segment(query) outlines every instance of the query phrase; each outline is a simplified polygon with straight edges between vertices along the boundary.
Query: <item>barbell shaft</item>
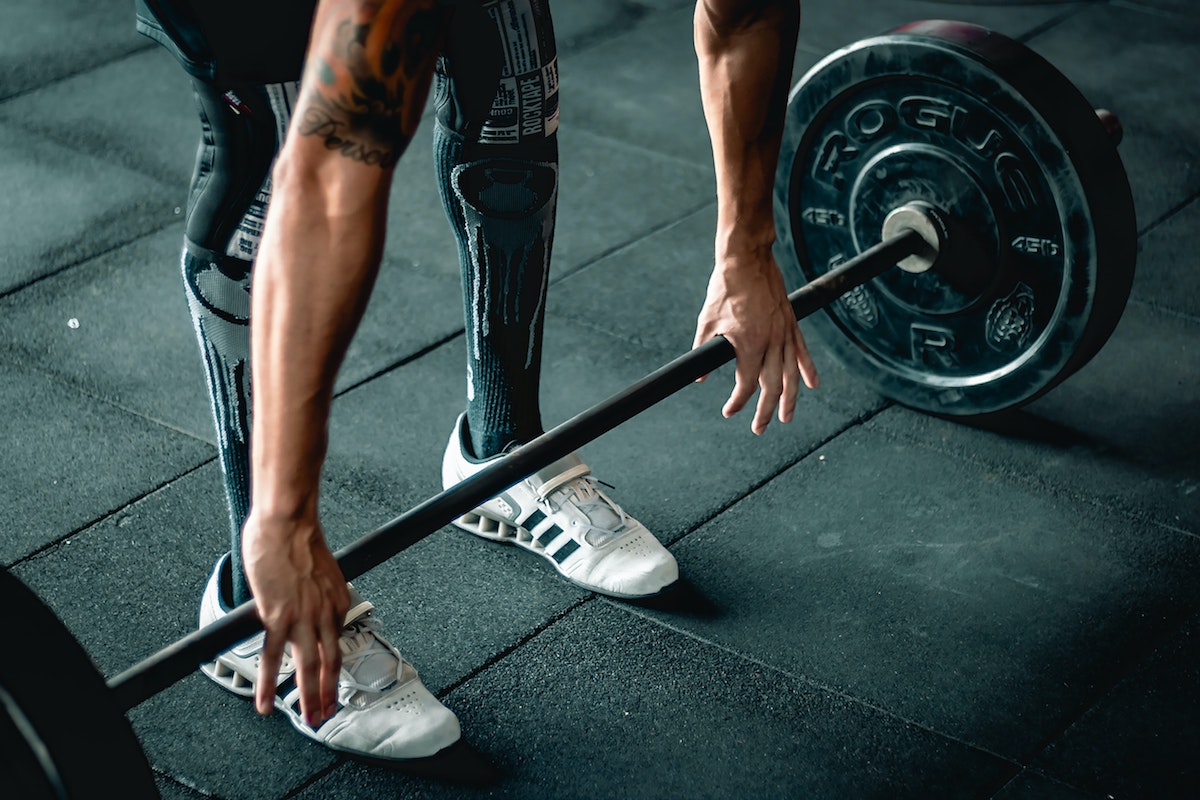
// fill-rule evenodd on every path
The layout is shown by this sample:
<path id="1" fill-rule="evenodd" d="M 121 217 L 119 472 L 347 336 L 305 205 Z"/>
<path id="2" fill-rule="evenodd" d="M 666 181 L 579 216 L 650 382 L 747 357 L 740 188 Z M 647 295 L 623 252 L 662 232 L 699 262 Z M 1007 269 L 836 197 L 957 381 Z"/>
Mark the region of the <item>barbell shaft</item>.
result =
<path id="1" fill-rule="evenodd" d="M 425 501 L 335 553 L 346 580 L 351 580 L 380 564 L 542 468 L 575 451 L 735 358 L 734 347 L 722 337 L 718 337 L 680 356 L 625 389 L 518 448 L 485 469 Z M 107 681 L 119 708 L 127 711 L 181 679 L 218 654 L 262 629 L 253 602 L 246 602 L 221 619 L 187 635 Z M 788 296 L 798 321 L 821 309 L 894 266 L 899 261 L 929 247 L 918 233 L 908 229 L 840 264 Z"/>

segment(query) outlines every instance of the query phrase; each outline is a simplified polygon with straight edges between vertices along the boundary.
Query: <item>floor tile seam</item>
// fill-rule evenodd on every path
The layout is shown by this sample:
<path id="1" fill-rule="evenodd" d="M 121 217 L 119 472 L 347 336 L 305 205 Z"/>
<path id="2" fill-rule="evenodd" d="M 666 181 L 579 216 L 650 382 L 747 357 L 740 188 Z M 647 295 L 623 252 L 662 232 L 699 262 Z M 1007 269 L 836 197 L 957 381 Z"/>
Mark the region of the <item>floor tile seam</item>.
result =
<path id="1" fill-rule="evenodd" d="M 683 210 L 679 215 L 659 223 L 630 239 L 625 240 L 601 252 L 587 258 L 575 265 L 561 272 L 551 285 L 555 285 L 582 274 L 608 259 L 624 253 L 647 241 L 676 227 L 716 206 L 716 198 L 709 198 Z"/>
<path id="2" fill-rule="evenodd" d="M 143 52 L 151 50 L 159 46 L 155 43 L 150 41 L 143 42 L 131 42 L 130 49 L 122 51 L 103 61 L 92 63 L 85 67 L 66 74 L 56 76 L 47 82 L 20 90 L 12 94 L 0 97 L 0 108 L 10 101 L 16 100 L 79 76 L 113 65 Z"/>
<path id="3" fill-rule="evenodd" d="M 1032 766 L 1022 765 L 1017 765 L 1013 773 L 997 785 L 992 793 L 986 796 L 990 798 L 998 797 L 1024 775 L 1033 775 L 1045 781 L 1075 792 L 1086 794 L 1092 794 L 1082 787 L 1065 780 L 1048 774 L 1043 771 Z M 1107 800 L 1113 800 L 1110 796 Z"/>
<path id="4" fill-rule="evenodd" d="M 199 443 L 213 447 L 217 446 L 214 439 L 210 439 L 187 430 L 171 422 L 126 406 L 113 400 L 97 395 L 89 395 L 99 402 L 105 403 L 117 410 L 136 418 Z"/>
<path id="5" fill-rule="evenodd" d="M 731 500 L 712 515 L 706 517 L 673 539 L 671 543 L 677 542 L 689 533 L 709 522 L 713 518 L 743 500 L 749 495 L 820 449 L 848 430 L 864 423 L 892 405 L 891 401 L 881 398 L 879 403 L 857 413 L 830 435 L 818 441 L 815 446 L 762 480 L 752 485 L 747 492 Z M 644 353 L 660 357 L 660 369 L 673 361 L 687 356 L 691 348 L 675 350 L 655 344 L 635 341 L 584 319 L 548 313 L 548 315 L 610 340 L 635 347 Z M 816 401 L 832 411 L 838 410 L 818 395 Z M 675 395 L 688 387 L 684 386 L 669 396 Z"/>
<path id="6" fill-rule="evenodd" d="M 46 555 L 72 539 L 78 537 L 112 519 L 201 469 L 216 461 L 216 457 L 212 456 L 180 472 L 160 483 L 125 501 L 121 505 L 103 512 L 77 527 L 30 552 L 10 564 L 4 565 L 5 570 L 16 566 L 29 564 Z"/>
<path id="7" fill-rule="evenodd" d="M 281 795 L 273 796 L 272 800 L 276 797 L 280 800 L 289 800 L 298 796 L 343 766 L 355 764 L 354 760 L 346 756 L 335 753 L 335 758 L 331 763 L 317 770 Z M 186 781 L 182 777 L 155 766 L 151 764 L 151 771 L 160 778 L 184 789 L 189 793 L 208 800 L 231 800 L 229 796 L 204 791 L 193 783 Z"/>
<path id="8" fill-rule="evenodd" d="M 422 358 L 435 352 L 464 336 L 465 332 L 465 326 L 456 328 L 450 332 L 430 342 L 387 363 L 365 376 L 357 379 L 338 389 L 334 394 L 334 399 L 339 399 Z M 551 280 L 549 285 L 554 286 L 567 276 L 561 276 L 557 279 Z M 548 313 L 547 316 L 555 316 Z"/>
<path id="9" fill-rule="evenodd" d="M 664 160 L 670 163 L 680 165 L 715 178 L 715 166 L 709 159 L 702 163 L 698 163 L 693 159 L 682 156 L 675 152 L 671 152 L 644 145 L 619 136 L 611 135 L 583 124 L 576 124 L 572 123 L 569 117 L 562 123 L 562 129 L 568 130 L 568 134 L 580 132 L 602 142 L 642 155 Z M 715 192 L 713 202 L 715 205 Z"/>
<path id="10" fill-rule="evenodd" d="M 1155 314 L 1161 314 L 1191 324 L 1200 324 L 1200 314 L 1169 306 L 1154 300 L 1131 297 L 1126 304 L 1136 306 Z"/>
<path id="11" fill-rule="evenodd" d="M 37 135 L 43 141 L 71 152 L 80 157 L 103 163 L 106 167 L 122 169 L 171 189 L 175 188 L 180 184 L 175 176 L 144 168 L 138 163 L 132 160 L 133 152 L 118 152 L 116 156 L 103 150 L 90 147 L 91 140 L 88 139 L 83 143 L 60 134 L 59 130 L 72 130 L 64 126 L 44 127 L 24 121 L 25 115 L 19 117 L 5 116 L 2 104 L 0 104 L 0 123 L 25 133 Z M 200 131 L 198 127 L 196 139 L 200 140 Z"/>
<path id="12" fill-rule="evenodd" d="M 707 637 L 702 636 L 672 623 L 652 616 L 635 606 L 615 602 L 606 598 L 600 598 L 601 602 L 643 619 L 651 624 L 665 628 L 707 648 L 721 652 L 738 660 L 750 663 L 763 670 L 861 708 L 869 710 L 902 724 L 925 732 L 939 739 L 954 743 L 997 760 L 1016 770 L 1024 766 L 1010 757 L 959 737 L 936 729 L 925 723 L 915 720 L 877 703 L 851 694 L 807 675 L 791 671 Z"/>
<path id="13" fill-rule="evenodd" d="M 352 765 L 356 763 L 351 757 L 335 753 L 335 761 L 319 769 L 280 796 L 278 800 L 290 800 L 297 797 L 311 788 L 319 782 L 343 767 Z M 213 798 L 213 800 L 224 800 L 224 798 Z"/>
<path id="14" fill-rule="evenodd" d="M 388 363 L 366 376 L 355 380 L 335 392 L 333 396 L 335 400 L 346 396 L 357 390 L 410 364 L 425 356 L 433 353 L 461 337 L 465 334 L 465 327 L 461 327 L 427 344 Z"/>
<path id="15" fill-rule="evenodd" d="M 1058 726 L 1057 730 L 1049 734 L 1020 758 L 1020 762 L 1033 769 L 1034 762 L 1059 741 L 1091 713 L 1109 696 L 1136 680 L 1148 665 L 1171 640 L 1186 632 L 1188 626 L 1200 610 L 1200 603 L 1193 603 L 1177 614 L 1175 623 L 1164 624 L 1150 639 L 1135 658 L 1130 660 L 1128 667 L 1119 674 L 1109 675 L 1107 680 L 1098 681 L 1092 692 L 1077 704 L 1073 713 Z M 1038 769 L 1039 774 L 1045 774 L 1043 770 Z"/>
<path id="16" fill-rule="evenodd" d="M 1000 479 L 1013 486 L 1031 490 L 1036 494 L 1044 495 L 1080 506 L 1094 508 L 1139 524 L 1153 526 L 1173 534 L 1179 534 L 1191 537 L 1200 537 L 1200 532 L 1171 525 L 1163 520 L 1155 519 L 1150 513 L 1116 498 L 1106 499 L 1100 496 L 1072 490 L 1049 481 L 1004 468 L 1001 464 L 987 460 L 981 457 L 930 444 L 926 437 L 875 428 L 879 433 L 895 442 L 908 443 L 934 453 L 996 473 Z"/>
<path id="17" fill-rule="evenodd" d="M 151 763 L 151 771 L 157 778 L 166 781 L 187 791 L 189 795 L 193 795 L 208 800 L 230 800 L 223 796 L 204 791 L 193 784 L 188 782 L 181 777 Z"/>
<path id="18" fill-rule="evenodd" d="M 820 439 L 810 448 L 795 458 L 788 460 L 777 469 L 755 482 L 744 491 L 732 498 L 698 520 L 667 541 L 667 545 L 673 547 L 736 506 L 749 500 L 755 492 L 775 480 L 824 448 L 849 431 L 863 426 L 893 405 L 890 401 L 885 401 L 874 407 L 869 408 L 854 416 L 828 435 Z"/>
<path id="19" fill-rule="evenodd" d="M 596 600 L 597 595 L 591 594 L 572 601 L 567 606 L 536 625 L 530 630 L 523 634 L 513 643 L 504 647 L 475 666 L 434 693 L 440 700 L 444 700 L 460 688 L 510 657 L 522 648 L 564 620 L 576 611 Z"/>
<path id="20" fill-rule="evenodd" d="M 832 51 L 823 48 L 815 44 L 806 42 L 804 38 L 805 34 L 803 19 L 801 20 L 800 39 L 797 45 L 797 53 L 801 52 L 821 59 L 832 54 Z M 848 41 L 843 46 L 853 43 Z M 800 78 L 798 78 L 796 83 L 800 83 Z M 788 89 L 791 91 L 794 86 Z"/>
<path id="21" fill-rule="evenodd" d="M 1017 759 L 1018 763 L 1029 765 L 1099 703 L 1109 693 L 1135 678 L 1141 668 L 1172 637 L 1177 635 L 1200 609 L 1200 602 L 1175 615 L 1176 620 L 1165 622 L 1153 637 L 1141 649 L 1125 670 L 1113 675 L 1090 694 L 1090 701 L 1086 700 L 1078 704 L 1076 713 L 1039 744 Z M 1108 513 L 1122 516 L 1142 524 L 1147 524 L 1175 533 L 1196 537 L 1200 534 L 1167 525 L 1142 512 L 1100 502 L 1098 498 L 1066 491 L 1047 482 L 1026 480 L 1005 470 L 1000 477 L 1011 485 L 1025 486 L 1079 505 L 1098 507 Z M 978 458 L 966 456 L 928 444 L 922 437 L 896 434 L 888 431 L 880 431 L 884 436 L 896 441 L 906 441 L 933 452 L 984 468 L 993 468 L 997 466 Z"/>
<path id="22" fill-rule="evenodd" d="M 617 332 L 589 319 L 547 311 L 546 316 L 577 327 L 588 333 L 593 334 L 607 342 L 630 346 L 644 353 L 660 357 L 663 366 L 670 360 L 685 355 L 690 350 L 686 349 L 674 349 L 637 339 Z"/>
<path id="23" fill-rule="evenodd" d="M 1200 201 L 1200 190 L 1196 190 L 1175 205 L 1169 208 L 1137 232 L 1139 243 L 1152 232 L 1168 222 L 1174 217 L 1185 210 L 1191 205 Z"/>
<path id="24" fill-rule="evenodd" d="M 659 18 L 680 12 L 685 6 L 678 8 L 656 9 L 626 0 L 620 0 L 621 6 L 632 11 L 632 7 L 645 9 L 639 12 L 633 11 L 636 20 L 633 26 L 619 29 L 615 25 L 604 28 L 604 33 L 590 34 L 583 36 L 564 47 L 556 47 L 556 52 L 559 57 L 566 56 L 575 57 L 599 48 L 612 40 L 628 34 L 637 29 L 651 23 Z"/>
<path id="25" fill-rule="evenodd" d="M 0 290 L 0 302 L 36 285 L 64 274 L 71 270 L 82 267 L 124 248 L 158 235 L 173 227 L 182 225 L 181 220 L 172 220 L 125 240 L 114 243 L 109 246 L 97 251 L 89 253 L 73 261 L 63 264 L 47 273 L 35 276 L 24 282 L 15 286 Z"/>
<path id="26" fill-rule="evenodd" d="M 1103 4 L 1103 2 L 1083 2 L 1069 6 L 1059 13 L 1054 15 L 1049 19 L 1036 25 L 1025 33 L 1015 36 L 1016 41 L 1029 46 L 1032 40 L 1057 27 L 1070 18 L 1086 11 L 1090 11 L 1097 6 Z"/>
<path id="27" fill-rule="evenodd" d="M 556 285 L 580 276 L 585 272 L 611 257 L 616 256 L 644 242 L 677 226 L 715 206 L 715 201 L 707 200 L 693 208 L 687 210 L 680 216 L 657 225 L 634 239 L 628 240 L 588 259 L 560 275 L 551 285 Z M 603 335 L 607 338 L 634 346 L 644 350 L 657 352 L 671 349 L 638 341 L 633 338 L 619 334 L 607 327 L 579 316 L 547 310 L 547 316 L 578 325 L 589 331 Z M 676 354 L 681 356 L 686 350 Z"/>
<path id="28" fill-rule="evenodd" d="M 562 41 L 556 41 L 556 54 L 560 57 L 565 55 L 572 57 L 598 47 L 617 37 L 637 28 L 644 24 L 645 20 L 668 12 L 660 12 L 629 0 L 619 0 L 614 4 L 621 9 L 620 18 L 598 29 L 589 31 L 574 39 L 570 40 L 564 45 Z"/>
<path id="29" fill-rule="evenodd" d="M 1195 15 L 1182 12 L 1145 5 L 1134 0 L 1108 0 L 1108 5 L 1118 8 L 1122 8 L 1171 19 L 1175 19 L 1190 20 L 1195 19 Z"/>
<path id="30" fill-rule="evenodd" d="M 878 707 L 812 681 L 804 676 L 792 674 L 768 664 L 764 664 L 755 658 L 671 624 L 660 620 L 629 606 L 619 605 L 619 607 L 698 641 L 705 644 L 722 649 L 732 654 L 749 660 L 798 680 L 808 682 L 821 689 L 842 696 L 848 700 L 857 702 L 925 729 L 937 735 L 996 757 L 1017 767 L 1025 767 L 1043 750 L 1054 742 L 1055 738 L 1050 738 L 1040 747 L 1032 751 L 1028 757 L 1022 757 L 1016 760 L 988 750 L 969 742 L 948 735 L 911 720 L 905 720 L 901 715 L 896 715 L 884 708 Z M 1114 688 L 1135 677 L 1138 666 L 1154 655 L 1160 646 L 1179 631 L 1200 607 L 1179 615 L 1179 623 L 1163 625 L 1158 636 L 1149 644 L 1128 670 L 1116 676 L 1112 682 Z M 725 511 L 750 497 L 756 489 L 773 479 L 791 467 L 786 467 L 740 497 L 692 527 L 670 542 L 672 547 Z M 994 466 L 974 459 L 964 458 L 953 452 L 947 452 L 927 444 L 919 437 L 902 437 L 887 431 L 880 431 L 886 437 L 896 441 L 910 441 L 926 449 L 980 466 Z M 1092 704 L 1083 705 L 1078 715 L 1056 735 L 1061 735 L 1076 721 L 1088 712 L 1107 692 L 1099 692 Z M 856 424 L 861 425 L 867 423 L 888 407 L 888 405 Z M 821 444 L 794 462 L 793 466 L 806 458 L 825 445 Z M 852 424 L 828 439 L 826 444 L 856 425 Z M 1010 483 L 1021 483 L 1006 475 Z M 1084 501 L 1066 496 L 1078 504 Z M 1164 527 L 1160 523 L 1150 520 L 1144 520 Z M 1188 535 L 1196 535 L 1186 531 L 1179 531 Z M 1019 769 L 1012 777 L 1019 775 Z"/>
<path id="31" fill-rule="evenodd" d="M 178 426 L 168 421 L 127 406 L 120 402 L 91 390 L 84 384 L 70 380 L 65 377 L 49 371 L 38 365 L 32 364 L 26 367 L 35 371 L 46 378 L 79 396 L 106 406 L 121 413 L 184 437 L 192 441 L 212 447 L 216 447 L 215 440 L 206 438 Z"/>
<path id="32" fill-rule="evenodd" d="M 16 363 L 24 369 L 37 373 L 41 377 L 78 397 L 86 399 L 120 412 L 124 415 L 147 422 L 155 427 L 164 429 L 193 441 L 210 446 L 215 448 L 215 441 L 195 434 L 174 424 L 125 405 L 118 401 L 89 389 L 87 385 L 49 370 L 37 363 L 30 363 L 17 359 Z M 12 365 L 14 360 L 5 357 L 4 353 L 0 350 L 0 365 Z"/>
<path id="33" fill-rule="evenodd" d="M 338 753 L 334 753 L 335 758 L 331 763 L 317 770 L 291 789 L 286 790 L 284 794 L 277 796 L 279 800 L 289 800 L 296 797 L 344 766 L 352 765 L 356 763 L 353 759 Z M 193 795 L 208 800 L 233 800 L 228 796 L 214 793 L 203 790 L 192 782 L 187 781 L 183 776 L 151 764 L 151 771 L 159 779 L 166 781 L 187 791 L 189 795 Z"/>
<path id="34" fill-rule="evenodd" d="M 463 326 L 377 369 L 368 375 L 350 383 L 335 393 L 335 399 L 340 398 L 421 358 L 434 352 L 464 336 L 466 330 Z M 577 265 L 566 270 L 550 280 L 549 287 L 557 286 L 600 261 L 625 249 L 649 237 L 682 223 L 685 219 L 715 204 L 711 202 L 706 202 L 696 209 L 688 212 L 679 219 L 660 224 L 641 236 L 581 262 Z M 546 310 L 546 316 L 582 326 L 611 338 L 631 344 L 638 344 L 615 334 L 610 330 L 591 324 L 580 318 Z M 648 350 L 657 349 L 646 345 L 637 345 Z"/>

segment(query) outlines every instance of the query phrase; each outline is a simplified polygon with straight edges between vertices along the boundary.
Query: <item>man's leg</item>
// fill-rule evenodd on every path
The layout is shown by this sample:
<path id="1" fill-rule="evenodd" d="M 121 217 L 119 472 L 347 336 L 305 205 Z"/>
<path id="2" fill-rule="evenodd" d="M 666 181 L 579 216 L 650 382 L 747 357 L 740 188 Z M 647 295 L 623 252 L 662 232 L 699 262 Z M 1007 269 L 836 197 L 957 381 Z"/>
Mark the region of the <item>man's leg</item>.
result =
<path id="1" fill-rule="evenodd" d="M 458 240 L 464 294 L 468 353 L 466 426 L 474 456 L 487 459 L 511 443 L 531 440 L 542 432 L 539 401 L 541 339 L 555 218 L 558 174 L 557 115 L 557 68 L 552 27 L 546 3 L 514 0 L 474 9 L 461 5 L 438 74 L 438 110 L 434 141 L 439 186 L 446 211 Z M 497 36 L 497 26 L 503 26 L 504 37 Z"/>
<path id="2" fill-rule="evenodd" d="M 443 202 L 458 241 L 464 291 L 468 359 L 467 408 L 448 445 L 443 462 L 443 484 L 448 486 L 478 471 L 510 444 L 528 441 L 542 432 L 539 402 L 541 346 L 556 207 L 558 168 L 558 78 L 553 29 L 547 5 L 540 0 L 499 0 L 471 10 L 460 4 L 444 58 L 440 61 L 435 156 Z M 550 560 L 561 575 L 581 587 L 619 597 L 644 597 L 660 593 L 679 578 L 675 560 L 648 531 L 607 496 L 582 460 L 572 453 L 455 522 L 459 527 L 491 540 L 513 542 Z"/>
<path id="3" fill-rule="evenodd" d="M 203 132 L 188 200 L 186 233 L 181 261 L 185 291 L 206 373 L 229 514 L 231 537 L 231 601 L 236 605 L 251 599 L 241 566 L 240 535 L 249 507 L 249 456 L 251 403 L 249 357 L 249 325 L 251 265 L 256 253 L 269 194 L 269 171 L 296 96 L 296 84 L 225 87 L 194 81 L 194 89 Z"/>
<path id="4" fill-rule="evenodd" d="M 201 598 L 199 620 L 203 627 L 252 597 L 242 564 L 242 532 L 250 507 L 250 433 L 251 429 L 250 312 L 251 264 L 257 257 L 271 189 L 269 174 L 297 101 L 297 84 L 219 86 L 197 81 L 195 89 L 203 130 L 189 201 L 182 265 L 185 289 L 206 371 L 231 522 L 231 552 L 219 560 Z M 337 706 L 325 723 L 311 725 L 304 719 L 297 668 L 289 656 L 280 666 L 271 700 L 303 735 L 342 753 L 382 762 L 430 756 L 458 740 L 461 731 L 456 717 L 427 690 L 414 667 L 384 638 L 372 605 L 350 588 L 350 607 L 338 642 L 342 667 L 336 686 Z M 265 642 L 261 633 L 200 666 L 203 672 L 223 687 L 244 697 L 254 696 Z M 259 291 L 266 285 L 260 272 Z"/>

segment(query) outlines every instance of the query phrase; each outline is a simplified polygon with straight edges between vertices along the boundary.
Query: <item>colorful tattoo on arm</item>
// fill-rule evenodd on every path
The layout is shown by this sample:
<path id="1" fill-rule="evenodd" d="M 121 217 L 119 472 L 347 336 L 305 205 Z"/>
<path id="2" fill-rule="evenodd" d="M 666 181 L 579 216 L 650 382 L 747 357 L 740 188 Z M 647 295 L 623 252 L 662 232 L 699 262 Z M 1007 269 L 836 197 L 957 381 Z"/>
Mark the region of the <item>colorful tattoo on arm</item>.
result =
<path id="1" fill-rule="evenodd" d="M 355 161 L 388 169 L 395 165 L 415 130 L 427 96 L 435 62 L 441 48 L 446 14 L 435 0 L 334 0 L 322 3 L 317 13 L 305 77 L 306 88 L 297 122 L 297 133 L 322 139 L 325 147 Z"/>

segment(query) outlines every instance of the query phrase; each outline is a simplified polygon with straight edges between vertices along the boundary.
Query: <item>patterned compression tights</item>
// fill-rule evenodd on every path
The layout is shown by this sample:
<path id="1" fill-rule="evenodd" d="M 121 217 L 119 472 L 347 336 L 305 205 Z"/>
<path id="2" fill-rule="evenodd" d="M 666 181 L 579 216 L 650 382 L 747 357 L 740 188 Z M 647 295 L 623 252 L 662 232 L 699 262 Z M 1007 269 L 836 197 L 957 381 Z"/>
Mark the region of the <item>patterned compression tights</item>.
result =
<path id="1" fill-rule="evenodd" d="M 437 72 L 434 154 L 441 198 L 457 240 L 462 275 L 467 348 L 466 417 L 474 456 L 486 459 L 513 442 L 526 441 L 542 433 L 539 401 L 541 345 L 557 195 L 558 65 L 549 11 L 544 0 L 487 0 L 479 5 L 461 4 Z M 251 273 L 270 196 L 270 167 L 289 124 L 298 89 L 297 83 L 225 86 L 193 82 L 203 133 L 192 181 L 181 264 L 185 290 L 205 368 L 229 510 L 232 545 L 232 602 L 239 604 L 251 599 L 240 560 L 240 532 L 249 508 L 249 453 L 251 410 L 249 317 Z"/>

